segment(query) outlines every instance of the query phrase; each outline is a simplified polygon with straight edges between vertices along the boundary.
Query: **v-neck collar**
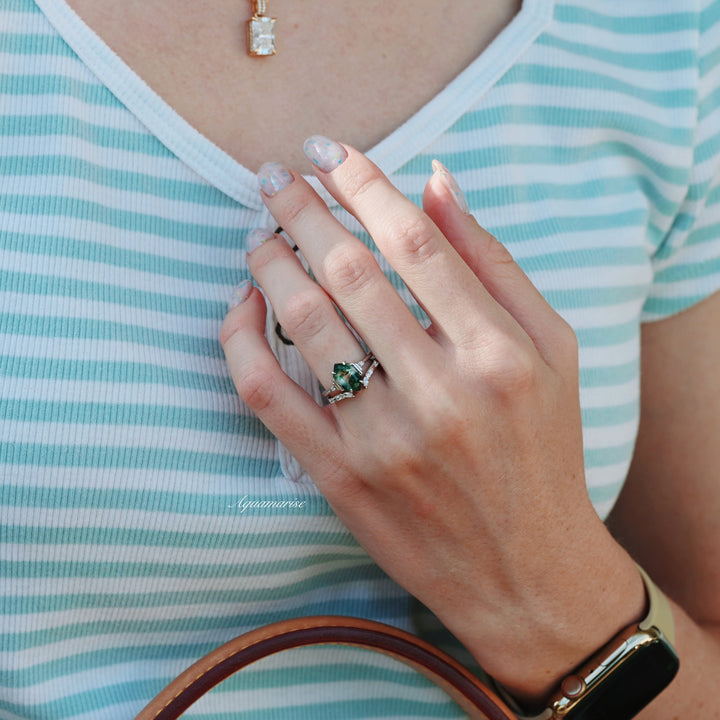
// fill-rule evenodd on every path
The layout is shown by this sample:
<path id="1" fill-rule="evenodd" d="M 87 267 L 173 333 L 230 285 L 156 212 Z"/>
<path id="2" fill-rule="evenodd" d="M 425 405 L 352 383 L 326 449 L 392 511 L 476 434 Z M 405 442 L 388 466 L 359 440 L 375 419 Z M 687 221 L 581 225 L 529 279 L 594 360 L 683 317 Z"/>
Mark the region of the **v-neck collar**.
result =
<path id="1" fill-rule="evenodd" d="M 35 0 L 37 5 L 64 40 L 95 75 L 144 126 L 179 159 L 210 184 L 246 207 L 259 210 L 263 207 L 254 174 L 194 128 L 143 81 L 74 11 L 64 0 Z M 387 174 L 392 174 L 420 152 L 452 125 L 493 86 L 545 29 L 552 19 L 554 0 L 524 0 L 520 11 L 483 52 L 436 96 L 366 154 Z M 329 204 L 335 203 L 313 176 L 307 178 Z"/>

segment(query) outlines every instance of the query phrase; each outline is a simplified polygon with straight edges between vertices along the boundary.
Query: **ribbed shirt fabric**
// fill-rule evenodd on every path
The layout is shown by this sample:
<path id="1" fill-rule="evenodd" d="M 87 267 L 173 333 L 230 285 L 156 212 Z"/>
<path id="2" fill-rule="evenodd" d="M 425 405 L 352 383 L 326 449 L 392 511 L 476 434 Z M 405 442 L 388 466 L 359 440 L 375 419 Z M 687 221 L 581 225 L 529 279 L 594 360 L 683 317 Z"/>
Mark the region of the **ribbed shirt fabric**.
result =
<path id="1" fill-rule="evenodd" d="M 117 720 L 133 717 L 168 681 L 201 655 L 236 635 L 266 622 L 306 614 L 351 614 L 385 621 L 435 639 L 442 631 L 362 551 L 294 460 L 237 398 L 217 337 L 233 286 L 249 276 L 242 248 L 246 232 L 272 223 L 259 198 L 254 176 L 188 125 L 90 31 L 62 0 L 0 0 L 0 718 L 4 720 Z M 603 518 L 620 492 L 630 461 L 638 422 L 640 325 L 684 310 L 720 288 L 720 2 L 713 0 L 525 0 L 522 11 L 490 47 L 437 97 L 369 153 L 405 194 L 418 203 L 434 157 L 454 172 L 480 222 L 504 242 L 550 303 L 573 325 L 579 341 L 582 415 L 588 491 Z M 248 670 L 198 705 L 187 717 L 221 720 L 232 718 L 442 718 L 463 716 L 442 694 L 406 668 L 360 651 L 325 648 L 292 652 Z M 296 351 L 270 336 L 284 369 L 319 400 L 318 383 Z M 337 217 L 366 241 L 362 228 L 325 195 Z M 383 259 L 379 260 L 409 304 L 414 303 Z"/>

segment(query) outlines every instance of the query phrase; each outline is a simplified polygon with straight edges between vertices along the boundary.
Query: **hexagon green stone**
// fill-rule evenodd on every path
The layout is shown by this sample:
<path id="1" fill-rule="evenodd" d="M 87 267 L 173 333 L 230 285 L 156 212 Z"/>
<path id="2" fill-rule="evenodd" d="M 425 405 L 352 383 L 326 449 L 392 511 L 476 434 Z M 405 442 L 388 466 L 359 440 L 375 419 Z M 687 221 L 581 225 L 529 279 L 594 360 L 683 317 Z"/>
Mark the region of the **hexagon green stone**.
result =
<path id="1" fill-rule="evenodd" d="M 351 363 L 336 363 L 333 368 L 333 381 L 336 386 L 344 391 L 353 393 L 357 392 L 363 387 L 362 382 L 362 369 L 355 364 Z"/>

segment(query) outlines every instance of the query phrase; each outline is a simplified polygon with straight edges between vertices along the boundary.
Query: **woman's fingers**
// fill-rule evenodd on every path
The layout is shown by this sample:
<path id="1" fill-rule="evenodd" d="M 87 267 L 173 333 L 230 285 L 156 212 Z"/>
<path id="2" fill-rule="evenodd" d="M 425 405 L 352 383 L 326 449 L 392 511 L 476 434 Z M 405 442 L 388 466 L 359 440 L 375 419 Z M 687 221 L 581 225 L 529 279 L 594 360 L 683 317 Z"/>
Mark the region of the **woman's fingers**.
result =
<path id="1" fill-rule="evenodd" d="M 457 346 L 477 348 L 487 346 L 490 335 L 499 330 L 519 338 L 518 327 L 502 308 L 495 303 L 431 218 L 395 188 L 377 167 L 364 156 L 351 148 L 345 147 L 347 157 L 341 162 L 316 162 L 318 178 L 333 196 L 364 225 L 380 250 L 405 283 L 431 319 L 435 330 Z M 306 144 L 306 152 L 311 155 L 334 154 L 337 144 L 322 138 L 311 138 Z"/>
<path id="2" fill-rule="evenodd" d="M 297 244 L 308 262 L 318 282 L 391 376 L 401 378 L 407 375 L 406 350 L 398 354 L 398 347 L 412 348 L 429 356 L 433 343 L 382 271 L 370 250 L 347 230 L 329 213 L 325 204 L 303 178 L 272 164 L 263 166 L 259 175 L 266 202 L 277 221 Z M 249 255 L 249 263 L 252 273 L 262 272 L 263 276 L 259 281 L 290 337 L 296 342 L 298 318 L 314 311 L 316 318 L 327 317 L 327 312 L 310 310 L 312 303 L 318 309 L 319 298 L 312 299 L 312 289 L 306 288 L 298 293 L 300 286 L 299 278 L 288 289 L 286 275 L 277 269 L 276 258 L 266 255 L 264 246 Z M 327 366 L 328 362 L 352 361 L 361 357 L 346 356 L 346 344 L 341 336 L 334 352 L 327 345 L 316 354 L 316 348 L 301 349 L 312 367 Z M 293 319 L 287 304 L 304 306 L 305 310 Z"/>
<path id="3" fill-rule="evenodd" d="M 284 331 L 288 334 L 315 374 L 327 388 L 331 382 L 333 363 L 338 362 L 353 362 L 360 359 L 364 354 L 357 340 L 338 313 L 331 300 L 322 288 L 309 277 L 296 255 L 282 237 L 263 230 L 256 230 L 249 236 L 247 262 L 254 277 L 269 300 Z"/>

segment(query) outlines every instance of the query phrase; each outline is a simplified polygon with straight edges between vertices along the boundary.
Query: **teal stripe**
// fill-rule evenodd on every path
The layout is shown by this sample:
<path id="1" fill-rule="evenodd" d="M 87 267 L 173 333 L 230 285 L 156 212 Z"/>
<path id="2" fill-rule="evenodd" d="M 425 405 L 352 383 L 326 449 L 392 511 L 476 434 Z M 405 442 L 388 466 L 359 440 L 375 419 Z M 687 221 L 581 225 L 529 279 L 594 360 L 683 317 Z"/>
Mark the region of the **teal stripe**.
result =
<path id="1" fill-rule="evenodd" d="M 706 206 L 709 207 L 720 204 L 720 177 L 715 180 L 715 183 L 712 188 L 708 191 L 706 199 Z"/>
<path id="2" fill-rule="evenodd" d="M 74 380 L 86 382 L 106 382 L 157 385 L 214 392 L 232 395 L 235 391 L 231 378 L 227 375 L 218 375 L 148 363 L 104 360 L 100 361 L 27 357 L 8 355 L 0 355 L 0 377 L 51 380 Z"/>
<path id="3" fill-rule="evenodd" d="M 325 598 L 308 604 L 301 603 L 290 611 L 298 617 L 305 614 L 332 614 L 334 603 L 339 602 L 348 608 L 345 614 L 371 617 L 378 612 L 376 604 L 387 607 L 387 601 L 377 597 L 367 598 L 367 585 L 362 591 L 362 582 L 382 582 L 385 577 L 373 563 L 360 567 L 350 567 L 343 570 L 335 570 L 285 586 L 254 589 L 238 589 L 228 615 L 220 615 L 211 607 L 196 607 L 197 615 L 172 619 L 141 620 L 136 618 L 129 620 L 114 619 L 111 624 L 104 620 L 75 622 L 67 625 L 24 632 L 4 633 L 2 637 L 3 652 L 16 652 L 37 647 L 98 636 L 132 634 L 185 634 L 195 632 L 207 635 L 217 630 L 231 630 L 239 624 L 258 625 L 284 618 L 288 612 L 286 603 L 284 612 L 263 612 L 260 616 L 241 612 L 243 603 L 269 603 L 282 600 L 302 599 L 303 595 L 317 593 L 316 597 L 323 597 L 317 590 L 325 590 Z M 171 575 L 165 572 L 158 577 L 171 579 L 177 577 L 202 578 L 189 568 L 190 574 Z M 228 563 L 229 577 L 242 579 L 242 570 Z M 360 587 L 359 597 L 352 598 L 352 585 Z M 116 577 L 137 577 L 123 572 Z M 97 577 L 114 577 L 108 571 Z M 339 590 L 337 599 L 333 597 L 333 589 Z M 203 610 L 212 615 L 202 614 Z"/>
<path id="4" fill-rule="evenodd" d="M 589 349 L 594 348 L 611 347 L 615 345 L 625 344 L 638 338 L 638 328 L 636 323 L 632 320 L 627 322 L 609 326 L 603 326 L 588 328 L 577 328 L 575 331 L 580 347 Z"/>
<path id="5" fill-rule="evenodd" d="M 0 52 L 15 55 L 26 55 L 36 57 L 47 55 L 62 57 L 75 57 L 74 53 L 61 37 L 53 34 L 49 35 L 35 34 L 7 33 L 0 33 Z"/>
<path id="6" fill-rule="evenodd" d="M 58 275 L 46 275 L 4 271 L 0 270 L 0 287 L 5 291 L 38 297 L 49 296 L 60 296 L 64 298 L 91 299 L 95 302 L 110 303 L 114 305 L 163 313 L 188 318 L 215 320 L 222 319 L 227 312 L 227 303 L 154 292 L 119 286 L 110 283 L 109 278 L 104 282 L 94 282 L 65 277 Z M 237 274 L 232 278 L 237 280 Z"/>
<path id="7" fill-rule="evenodd" d="M 204 605 L 208 607 L 214 607 L 220 605 L 237 606 L 238 594 L 236 590 L 214 590 L 207 589 L 199 591 L 185 590 L 176 592 L 132 593 L 117 594 L 109 592 L 98 594 L 87 594 L 17 597 L 3 598 L 3 614 L 23 616 L 35 613 L 59 613 L 68 611 L 93 610 L 108 608 L 139 609 L 145 612 L 148 608 L 159 607 L 170 608 L 192 606 L 200 608 Z M 331 558 L 336 561 L 343 558 L 342 553 L 335 553 Z M 332 580 L 336 580 L 335 571 L 326 576 Z M 357 561 L 350 569 L 354 572 L 361 562 Z M 265 593 L 272 594 L 272 589 L 268 588 Z"/>
<path id="8" fill-rule="evenodd" d="M 516 124 L 562 128 L 611 128 L 619 135 L 623 133 L 644 138 L 652 139 L 671 146 L 684 147 L 691 146 L 693 139 L 693 129 L 681 126 L 673 127 L 657 122 L 644 116 L 597 108 L 559 107 L 543 105 L 534 105 L 529 102 L 525 105 L 493 106 L 465 114 L 458 122 L 462 125 L 485 128 L 497 125 Z"/>
<path id="9" fill-rule="evenodd" d="M 634 381 L 637 376 L 638 368 L 638 361 L 603 367 L 581 367 L 579 375 L 580 379 L 580 386 L 584 389 L 588 389 L 601 388 L 619 385 Z"/>
<path id="10" fill-rule="evenodd" d="M 135 152 L 153 157 L 174 158 L 173 154 L 160 142 L 148 132 L 136 132 L 89 123 L 69 116 L 61 115 L 0 115 L 0 136 L 15 137 L 42 136 L 69 136 L 76 137 L 104 148 L 119 150 L 123 152 Z"/>
<path id="11" fill-rule="evenodd" d="M 683 310 L 692 306 L 707 298 L 707 294 L 703 292 L 697 292 L 677 297 L 669 298 L 653 297 L 648 299 L 643 308 L 643 312 L 648 315 L 663 317 L 678 313 Z"/>
<path id="12" fill-rule="evenodd" d="M 198 261 L 186 261 L 165 256 L 101 243 L 99 239 L 92 242 L 88 242 L 65 236 L 49 236 L 20 233 L 8 233 L 2 235 L 0 246 L 7 251 L 29 254 L 35 256 L 43 256 L 55 262 L 62 258 L 67 258 L 75 262 L 86 261 L 143 273 L 193 281 L 210 281 L 214 283 L 235 284 L 240 280 L 239 269 L 241 265 L 241 250 L 237 251 L 237 268 L 230 263 L 221 266 L 205 264 L 199 261 L 203 256 L 201 251 L 198 255 Z M 238 229 L 238 235 L 245 235 L 246 229 Z M 211 234 L 207 233 L 203 239 L 212 240 Z"/>
<path id="13" fill-rule="evenodd" d="M 142 510 L 149 513 L 169 513 L 192 516 L 203 515 L 239 517 L 239 509 L 233 506 L 245 493 L 242 489 L 247 487 L 243 478 L 258 477 L 249 466 L 245 476 L 238 475 L 237 493 L 233 495 L 202 493 L 201 486 L 194 493 L 187 493 L 171 488 L 167 492 L 148 490 L 115 488 L 35 487 L 24 485 L 13 485 L 6 481 L 0 485 L 0 505 L 11 507 L 32 508 L 66 508 L 108 510 Z M 264 547 L 279 547 L 284 543 L 295 545 L 322 543 L 342 543 L 345 534 L 323 533 L 284 532 L 262 534 L 259 540 L 253 536 L 237 535 L 233 541 L 235 547 L 255 547 L 258 541 Z M 303 513 L 324 516 L 333 514 L 322 496 L 313 494 L 302 498 L 308 502 L 303 509 Z M 281 477 L 278 464 L 262 469 L 270 472 L 258 476 L 268 478 Z M 275 510 L 266 514 L 277 515 L 279 511 Z M 303 486 L 298 486 L 298 493 L 303 492 Z M 262 513 L 257 508 L 254 513 Z"/>
<path id="14" fill-rule="evenodd" d="M 598 487 L 593 487 L 589 488 L 589 493 L 590 499 L 593 504 L 599 504 L 609 502 L 614 502 L 617 498 L 623 483 L 622 481 Z"/>
<path id="15" fill-rule="evenodd" d="M 246 686 L 254 690 L 279 688 L 285 691 L 288 687 L 335 682 L 358 681 L 390 683 L 411 688 L 421 687 L 429 683 L 419 673 L 407 671 L 399 662 L 397 671 L 384 666 L 347 662 L 328 664 L 322 662 L 314 665 L 262 670 L 261 666 L 244 670 L 241 678 L 237 676 L 223 683 L 215 692 L 233 692 Z M 20 671 L 0 671 L 0 683 L 14 687 L 30 687 L 56 677 L 66 677 L 98 668 L 133 663 L 166 660 L 169 654 L 176 658 L 189 658 L 190 662 L 216 649 L 216 645 L 206 643 L 174 645 L 170 648 L 163 646 L 153 646 L 110 649 L 106 651 L 94 651 L 73 655 L 69 662 L 65 659 L 51 661 Z M 355 649 L 358 655 L 366 651 Z"/>
<path id="16" fill-rule="evenodd" d="M 695 155 L 695 159 L 696 163 L 704 162 L 708 161 L 715 160 L 720 152 L 720 133 L 717 133 L 697 145 Z M 720 110 L 716 110 L 715 112 L 716 122 L 720 117 Z"/>
<path id="17" fill-rule="evenodd" d="M 709 3 L 702 11 L 700 15 L 700 26 L 703 32 L 708 32 L 715 24 L 720 23 L 720 4 L 716 0 Z"/>
<path id="18" fill-rule="evenodd" d="M 625 404 L 601 407 L 583 408 L 582 413 L 582 419 L 583 427 L 589 428 L 610 427 L 623 423 L 632 422 L 638 418 L 639 412 L 638 401 L 633 401 Z"/>
<path id="19" fill-rule="evenodd" d="M 376 718 L 465 718 L 469 717 L 456 704 L 448 699 L 448 705 L 444 704 L 424 703 L 420 701 L 389 698 L 370 697 L 357 700 L 351 700 L 293 705 L 281 711 L 296 720 L 361 720 L 369 717 Z M 231 712 L 193 715 L 193 720 L 279 720 L 278 708 L 267 708 L 267 709 L 247 711 L 240 709 Z"/>
<path id="20" fill-rule="evenodd" d="M 588 287 L 569 290 L 546 290 L 543 294 L 551 305 L 557 309 L 571 309 L 576 310 L 580 308 L 610 306 L 628 302 L 643 300 L 647 294 L 647 290 L 644 286 L 632 285 L 628 286 L 594 288 Z"/>
<path id="21" fill-rule="evenodd" d="M 151 241 L 156 237 L 167 238 L 190 243 L 205 243 L 221 248 L 241 248 L 243 238 L 237 228 L 220 227 L 163 218 L 157 215 L 117 209 L 104 204 L 78 198 L 49 195 L 13 195 L 7 194 L 0 197 L 0 211 L 12 214 L 25 215 L 61 217 L 104 224 L 127 232 L 145 236 Z"/>
<path id="22" fill-rule="evenodd" d="M 441 704 L 396 698 L 367 697 L 359 700 L 325 701 L 297 705 L 282 703 L 282 711 L 275 707 L 247 711 L 236 707 L 230 713 L 193 714 L 194 720 L 278 720 L 279 712 L 289 717 L 317 720 L 358 720 L 369 717 L 456 718 L 466 717 L 462 710 L 450 700 Z M 42 704 L 43 717 L 70 720 L 75 716 L 86 715 L 90 711 L 98 712 L 104 708 L 113 706 L 105 704 L 108 697 L 116 697 L 119 704 L 136 697 L 144 687 L 146 695 L 138 707 L 151 699 L 163 686 L 149 681 L 143 682 L 132 681 L 109 686 L 105 686 L 91 692 L 70 695 L 60 700 L 46 702 Z M 27 708 L 25 704 L 17 704 L 0 699 L 0 709 L 13 713 L 13 717 L 22 717 Z M 286 691 L 292 693 L 292 685 Z"/>
<path id="23" fill-rule="evenodd" d="M 698 228 L 693 231 L 691 237 L 687 240 L 693 244 L 701 244 L 713 241 L 720 237 L 720 222 L 716 222 Z M 711 262 L 709 259 L 707 262 Z"/>
<path id="24" fill-rule="evenodd" d="M 35 3 L 30 0 L 3 0 L 3 8 L 9 11 L 26 13 L 30 15 L 37 15 L 41 12 Z"/>
<path id="25" fill-rule="evenodd" d="M 706 55 L 700 58 L 699 65 L 700 77 L 705 78 L 720 62 L 720 47 L 716 47 Z"/>
<path id="26" fill-rule="evenodd" d="M 658 8 L 660 15 L 640 15 L 636 16 L 626 15 L 618 16 L 608 15 L 586 8 L 560 4 L 555 6 L 554 19 L 562 23 L 579 24 L 586 25 L 593 28 L 606 30 L 618 35 L 642 35 L 671 34 L 690 31 L 698 29 L 698 14 L 693 12 L 675 12 L 662 14 L 662 7 Z"/>
<path id="27" fill-rule="evenodd" d="M 33 156 L 5 156 L 0 167 L 0 174 L 11 177 L 71 177 L 80 179 L 86 182 L 127 192 L 135 192 L 161 198 L 192 203 L 201 206 L 204 210 L 207 206 L 233 209 L 238 208 L 238 203 L 208 184 L 189 182 L 107 167 L 78 158 L 62 155 L 49 155 Z"/>
<path id="28" fill-rule="evenodd" d="M 57 613 L 69 611 L 92 610 L 107 608 L 140 609 L 144 611 L 151 607 L 167 607 L 200 606 L 235 605 L 238 599 L 237 592 L 233 590 L 218 590 L 204 589 L 196 591 L 186 590 L 174 592 L 115 593 L 108 591 L 101 594 L 84 594 L 41 596 L 18 596 L 3 598 L 3 614 L 22 616 L 35 613 Z M 337 563 L 349 564 L 341 552 L 335 552 L 328 558 Z M 260 575 L 270 577 L 274 569 L 268 566 Z M 352 566 L 363 564 L 357 558 Z M 221 565 L 218 570 L 223 570 Z"/>
<path id="29" fill-rule="evenodd" d="M 239 477 L 274 477 L 282 474 L 276 461 L 270 459 L 266 460 L 207 452 L 147 447 L 90 447 L 71 445 L 48 445 L 37 443 L 9 443 L 0 441 L 0 457 L 4 465 L 52 467 L 105 468 L 146 470 L 155 469 L 169 474 L 175 472 L 198 472 L 206 476 L 211 475 Z"/>
<path id="30" fill-rule="evenodd" d="M 641 247 L 627 246 L 629 247 L 603 247 L 551 252 L 536 255 L 524 256 L 520 259 L 524 270 L 528 272 L 557 272 L 566 269 L 573 269 L 611 267 L 620 267 L 627 268 L 648 266 L 649 261 L 647 256 Z"/>
<path id="31" fill-rule="evenodd" d="M 50 401 L 0 397 L 0 419 L 16 422 L 41 423 L 62 423 L 86 425 L 103 425 L 154 428 L 174 428 L 204 432 L 226 433 L 236 435 L 246 430 L 246 420 L 238 414 L 235 403 L 227 403 L 227 409 L 215 410 L 157 404 L 123 404 L 65 401 Z"/>
<path id="32" fill-rule="evenodd" d="M 75 98 L 92 105 L 117 108 L 122 107 L 116 98 L 103 86 L 96 82 L 90 83 L 68 77 L 55 75 L 18 75 L 0 75 L 0 92 L 5 95 L 26 96 L 55 95 Z"/>
<path id="33" fill-rule="evenodd" d="M 102 527 L 92 525 L 59 527 L 2 524 L 0 529 L 4 543 L 56 546 L 60 544 L 82 546 L 165 548 L 203 550 L 230 550 L 234 552 L 252 548 L 244 530 L 240 525 L 236 532 L 227 531 L 221 534 L 199 530 L 188 532 L 146 528 Z M 267 559 L 260 563 L 245 563 L 243 571 L 250 577 L 298 570 L 325 562 L 357 559 L 357 556 L 344 554 L 336 547 L 343 533 L 312 534 L 292 531 L 287 532 L 262 534 L 259 544 L 264 548 L 309 545 L 334 545 L 333 553 L 317 553 L 306 559 L 299 558 L 272 560 Z M 285 514 L 295 516 L 301 511 L 303 516 L 331 516 L 330 508 L 324 501 L 298 494 L 296 498 L 287 498 L 301 500 L 306 503 L 301 509 L 271 510 L 273 516 Z M 218 496 L 215 500 L 218 510 L 215 516 L 246 518 L 253 515 L 251 508 L 243 513 L 231 507 L 237 500 L 236 496 L 226 497 Z M 283 499 L 276 496 L 253 496 L 254 500 L 278 501 Z M 342 544 L 348 546 L 353 543 L 348 539 Z M 173 598 L 175 593 L 166 593 Z"/>
<path id="34" fill-rule="evenodd" d="M 671 166 L 627 143 L 615 140 L 595 143 L 578 147 L 555 146 L 550 144 L 536 145 L 505 145 L 486 148 L 474 148 L 444 155 L 454 172 L 463 170 L 474 171 L 480 166 L 486 168 L 501 167 L 514 163 L 521 165 L 556 165 L 573 167 L 582 164 L 592 165 L 599 160 L 610 158 L 623 158 L 623 162 L 632 161 L 637 162 L 658 179 L 685 190 L 690 176 L 689 168 L 685 165 Z M 415 174 L 426 174 L 428 162 L 427 156 L 418 156 L 408 163 L 406 167 Z M 453 127 L 453 132 L 470 132 L 472 128 L 461 119 Z M 642 177 L 641 172 L 638 168 L 637 176 Z"/>
<path id="35" fill-rule="evenodd" d="M 538 64 L 537 65 L 520 63 L 509 70 L 503 78 L 503 85 L 526 84 L 556 88 L 576 89 L 621 94 L 664 108 L 692 108 L 696 107 L 697 95 L 694 87 L 680 88 L 656 89 L 630 83 L 609 75 L 597 71 L 583 70 L 571 67 L 561 67 Z"/>
<path id="36" fill-rule="evenodd" d="M 657 272 L 655 279 L 656 284 L 665 284 L 685 281 L 689 279 L 699 279 L 714 276 L 720 272 L 720 258 L 716 258 L 695 262 L 688 262 L 678 265 L 672 265 Z M 720 223 L 716 227 L 717 237 L 720 237 Z"/>
<path id="37" fill-rule="evenodd" d="M 634 447 L 634 440 L 617 446 L 613 446 L 605 448 L 585 448 L 585 463 L 586 467 L 595 468 L 605 467 L 605 466 L 627 462 L 632 455 Z"/>
<path id="38" fill-rule="evenodd" d="M 584 201 L 590 198 L 597 200 L 604 198 L 616 198 L 633 195 L 639 193 L 652 203 L 656 211 L 669 218 L 676 214 L 680 198 L 667 198 L 659 191 L 658 186 L 643 175 L 602 178 L 567 184 L 557 182 L 499 185 L 467 192 L 467 197 L 472 199 L 474 207 L 483 208 L 512 206 L 518 203 L 543 203 L 550 199 L 559 200 Z"/>
<path id="39" fill-rule="evenodd" d="M 537 43 L 549 47 L 617 66 L 621 69 L 646 71 L 657 73 L 685 69 L 695 69 L 697 65 L 697 56 L 694 50 L 688 49 L 654 52 L 622 52 L 579 42 L 570 41 L 546 33 L 538 38 Z"/>
<path id="40" fill-rule="evenodd" d="M 588 215 L 556 217 L 552 217 L 538 221 L 504 225 L 497 228 L 487 227 L 505 242 L 530 243 L 539 238 L 557 238 L 569 233 L 584 233 L 603 230 L 615 230 L 621 228 L 636 228 L 645 230 L 648 220 L 648 212 L 644 209 L 639 209 L 598 215 Z M 518 263 L 522 266 L 523 259 L 519 256 Z"/>
<path id="41" fill-rule="evenodd" d="M 167 350 L 180 351 L 206 358 L 225 359 L 218 340 L 147 328 L 108 321 L 91 320 L 79 318 L 50 317 L 0 313 L 0 332 L 11 335 L 62 338 L 77 340 L 114 341 L 121 341 L 141 346 L 157 347 Z M 218 329 L 222 317 L 217 317 Z"/>

